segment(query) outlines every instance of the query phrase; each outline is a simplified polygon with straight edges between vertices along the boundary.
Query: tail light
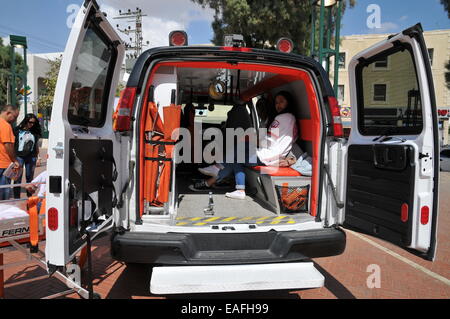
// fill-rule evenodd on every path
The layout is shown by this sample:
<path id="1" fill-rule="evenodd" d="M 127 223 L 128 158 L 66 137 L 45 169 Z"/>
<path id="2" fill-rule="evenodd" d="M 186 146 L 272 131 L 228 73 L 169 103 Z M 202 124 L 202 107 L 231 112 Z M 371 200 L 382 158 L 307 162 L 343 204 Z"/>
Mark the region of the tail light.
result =
<path id="1" fill-rule="evenodd" d="M 51 208 L 48 210 L 47 217 L 47 222 L 48 228 L 52 231 L 56 231 L 58 228 L 58 210 L 55 208 Z"/>
<path id="2" fill-rule="evenodd" d="M 131 116 L 133 109 L 134 102 L 136 95 L 137 88 L 133 87 L 127 87 L 124 91 L 118 105 L 117 116 L 115 120 L 114 129 L 117 131 L 121 132 L 125 131 L 129 131 L 131 127 Z"/>
<path id="3" fill-rule="evenodd" d="M 169 35 L 169 42 L 170 46 L 187 46 L 188 44 L 188 40 L 187 33 L 183 31 L 172 31 Z"/>
<path id="4" fill-rule="evenodd" d="M 341 117 L 340 111 L 340 107 L 336 98 L 332 96 L 331 95 L 328 99 L 330 110 L 332 115 L 332 119 L 333 133 L 335 137 L 343 137 L 344 135 L 343 127 Z"/>
<path id="5" fill-rule="evenodd" d="M 424 225 L 428 224 L 429 220 L 429 207 L 427 206 L 423 206 L 421 209 L 421 224 Z"/>
<path id="6" fill-rule="evenodd" d="M 285 53 L 291 53 L 293 50 L 294 46 L 293 41 L 288 38 L 280 38 L 277 43 L 276 46 L 277 50 L 278 50 Z"/>

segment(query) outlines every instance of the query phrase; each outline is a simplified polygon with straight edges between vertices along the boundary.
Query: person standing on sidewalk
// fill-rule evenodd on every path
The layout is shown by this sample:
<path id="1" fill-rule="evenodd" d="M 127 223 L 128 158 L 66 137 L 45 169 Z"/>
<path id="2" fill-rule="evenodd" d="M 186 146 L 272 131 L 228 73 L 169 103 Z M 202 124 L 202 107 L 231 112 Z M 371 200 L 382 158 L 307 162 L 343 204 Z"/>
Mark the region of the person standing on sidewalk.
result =
<path id="1" fill-rule="evenodd" d="M 16 168 L 19 168 L 19 163 L 16 158 L 14 147 L 15 138 L 11 124 L 15 122 L 19 114 L 19 110 L 18 107 L 10 105 L 0 106 L 0 185 L 7 185 L 11 183 L 10 179 L 3 175 L 4 172 L 9 166 L 12 162 L 14 163 Z M 0 188 L 0 200 L 6 200 L 10 198 L 10 188 Z"/>
<path id="2" fill-rule="evenodd" d="M 14 129 L 15 141 L 14 147 L 20 167 L 25 165 L 26 183 L 30 183 L 34 177 L 34 172 L 39 152 L 38 142 L 42 135 L 40 124 L 35 114 L 29 113 L 24 118 L 18 126 Z M 21 188 L 16 186 L 14 189 L 14 198 L 20 198 Z M 20 175 L 14 183 L 16 184 L 20 184 L 22 180 L 22 175 Z M 29 197 L 33 194 L 27 191 L 27 196 Z"/>

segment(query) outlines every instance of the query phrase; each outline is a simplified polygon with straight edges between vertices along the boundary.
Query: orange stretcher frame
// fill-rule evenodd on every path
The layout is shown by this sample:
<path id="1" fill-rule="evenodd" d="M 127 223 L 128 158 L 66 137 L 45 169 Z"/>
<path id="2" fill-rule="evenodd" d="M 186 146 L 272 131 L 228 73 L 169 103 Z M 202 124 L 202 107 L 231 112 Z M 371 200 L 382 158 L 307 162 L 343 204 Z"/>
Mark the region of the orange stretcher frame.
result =
<path id="1" fill-rule="evenodd" d="M 163 107 L 164 123 L 159 116 L 158 108 L 154 102 L 149 102 L 147 106 L 147 115 L 145 121 L 145 137 L 144 158 L 145 162 L 144 167 L 144 198 L 151 206 L 160 207 L 169 201 L 169 196 L 171 185 L 173 162 L 172 163 L 174 149 L 178 136 L 175 132 L 180 127 L 181 113 L 181 107 L 173 104 L 169 106 Z M 144 211 L 141 210 L 141 217 Z"/>

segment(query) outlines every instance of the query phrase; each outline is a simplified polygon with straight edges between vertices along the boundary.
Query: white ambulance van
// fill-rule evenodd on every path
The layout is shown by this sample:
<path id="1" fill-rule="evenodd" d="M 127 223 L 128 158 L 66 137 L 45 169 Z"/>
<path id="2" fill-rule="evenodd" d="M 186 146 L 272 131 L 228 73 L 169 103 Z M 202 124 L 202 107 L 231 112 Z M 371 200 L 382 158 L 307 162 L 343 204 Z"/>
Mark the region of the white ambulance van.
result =
<path id="1" fill-rule="evenodd" d="M 153 266 L 150 290 L 156 294 L 311 288 L 323 286 L 324 278 L 314 267 L 311 258 L 343 254 L 346 243 L 344 226 L 387 240 L 432 260 L 435 254 L 438 211 L 439 149 L 436 105 L 430 63 L 420 24 L 393 35 L 356 55 L 348 65 L 352 117 L 351 134 L 344 138 L 339 106 L 325 69 L 312 58 L 278 51 L 247 48 L 237 41 L 222 47 L 188 46 L 186 34 L 180 31 L 170 34 L 170 46 L 147 50 L 138 57 L 115 112 L 114 102 L 125 50 L 124 44 L 108 22 L 95 1 L 86 0 L 77 17 L 66 46 L 58 79 L 51 119 L 48 153 L 46 255 L 49 271 L 66 269 L 79 251 L 103 231 L 111 233 L 111 254 L 114 259 L 128 263 L 141 263 Z M 203 192 L 192 192 L 188 186 L 201 177 L 197 168 L 209 165 L 203 158 L 192 163 L 178 161 L 176 157 L 187 156 L 176 148 L 189 137 L 171 135 L 174 129 L 184 128 L 193 134 L 191 158 L 200 155 L 213 137 L 205 138 L 207 129 L 222 131 L 228 110 L 237 105 L 245 109 L 253 128 L 261 128 L 261 113 L 255 104 L 270 100 L 281 90 L 290 92 L 295 101 L 295 114 L 298 130 L 297 145 L 311 156 L 312 172 L 306 177 L 291 167 L 246 167 L 248 192 L 245 201 L 225 198 L 226 184 Z"/>

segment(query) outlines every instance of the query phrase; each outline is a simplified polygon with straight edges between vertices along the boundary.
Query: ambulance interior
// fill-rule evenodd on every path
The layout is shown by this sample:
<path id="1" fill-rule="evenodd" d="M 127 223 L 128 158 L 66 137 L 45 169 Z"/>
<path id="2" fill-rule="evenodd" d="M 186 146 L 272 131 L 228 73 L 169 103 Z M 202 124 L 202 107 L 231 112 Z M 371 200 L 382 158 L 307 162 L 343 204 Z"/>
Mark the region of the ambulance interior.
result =
<path id="1" fill-rule="evenodd" d="M 319 145 L 321 133 L 321 124 L 318 100 L 310 75 L 304 70 L 256 65 L 244 65 L 234 66 L 228 63 L 197 63 L 165 63 L 154 68 L 148 79 L 142 108 L 139 132 L 140 161 L 139 172 L 139 207 L 142 218 L 170 216 L 177 226 L 202 226 L 206 223 L 194 223 L 209 217 L 206 221 L 236 223 L 284 223 L 296 223 L 313 220 L 317 210 Z M 296 142 L 301 149 L 312 157 L 312 176 L 304 176 L 290 167 L 246 167 L 246 200 L 226 199 L 225 193 L 235 190 L 234 177 L 205 191 L 192 191 L 188 186 L 199 180 L 210 178 L 198 172 L 198 168 L 212 165 L 203 156 L 211 140 L 204 136 L 205 131 L 212 128 L 223 132 L 223 136 L 226 140 L 227 113 L 235 106 L 244 108 L 242 117 L 247 115 L 253 129 L 259 129 L 264 110 L 260 107 L 272 108 L 274 95 L 283 90 L 290 92 L 294 99 L 295 116 L 297 120 L 298 136 Z M 190 133 L 190 144 L 184 143 L 187 137 L 181 134 L 172 134 L 176 128 L 183 128 Z M 200 152 L 194 144 L 199 142 L 198 135 L 202 142 Z M 223 144 L 225 149 L 228 142 L 224 139 Z M 191 149 L 186 149 L 186 145 L 190 145 Z"/>

